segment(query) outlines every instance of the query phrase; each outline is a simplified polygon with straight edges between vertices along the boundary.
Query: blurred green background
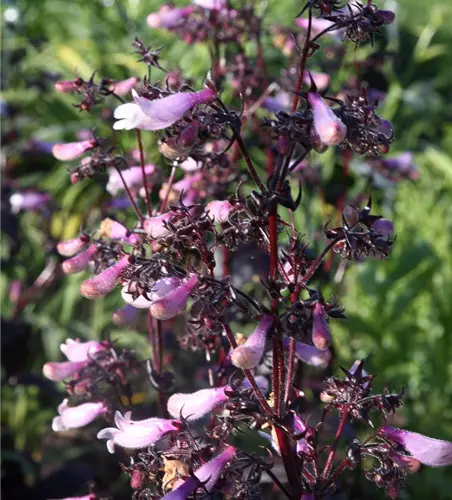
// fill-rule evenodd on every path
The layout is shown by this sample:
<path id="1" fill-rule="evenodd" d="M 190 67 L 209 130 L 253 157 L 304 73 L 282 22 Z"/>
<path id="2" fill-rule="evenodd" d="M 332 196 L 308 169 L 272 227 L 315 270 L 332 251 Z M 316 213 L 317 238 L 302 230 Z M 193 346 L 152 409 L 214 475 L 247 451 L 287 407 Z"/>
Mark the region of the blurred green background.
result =
<path id="1" fill-rule="evenodd" d="M 1 287 L 2 291 L 3 358 L 2 365 L 3 398 L 2 411 L 3 462 L 2 473 L 7 485 L 13 480 L 25 482 L 9 499 L 23 498 L 66 462 L 93 452 L 87 436 L 73 445 L 57 443 L 48 430 L 60 396 L 38 377 L 45 360 L 60 360 L 59 343 L 67 337 L 100 338 L 107 330 L 122 343 L 147 352 L 146 336 L 112 327 L 111 314 L 118 302 L 114 293 L 102 301 L 89 303 L 79 296 L 78 286 L 84 276 L 63 277 L 41 299 L 25 308 L 20 319 L 11 320 L 12 308 L 7 291 L 12 279 L 22 279 L 30 285 L 46 265 L 45 224 L 57 240 L 73 236 L 101 193 L 101 187 L 88 181 L 70 187 L 66 170 L 46 155 L 22 154 L 30 139 L 50 141 L 73 140 L 78 129 L 94 126 L 97 120 L 72 108 L 73 99 L 53 92 L 53 75 L 71 79 L 76 69 L 85 79 L 96 69 L 99 75 L 118 79 L 144 75 L 130 46 L 136 34 L 146 43 L 164 47 L 161 64 L 166 68 L 180 67 L 186 76 L 201 79 L 209 68 L 208 50 L 198 45 L 188 47 L 165 31 L 151 31 L 144 22 L 147 14 L 158 9 L 161 2 L 154 0 L 34 0 L 2 1 L 2 97 L 14 110 L 13 116 L 2 119 L 2 134 L 17 134 L 6 148 L 6 167 L 20 188 L 35 187 L 51 192 L 59 208 L 47 219 L 32 213 L 21 216 L 16 231 L 19 245 L 12 244 L 10 236 L 3 238 Z M 377 374 L 377 387 L 406 388 L 405 406 L 400 413 L 402 426 L 439 438 L 452 440 L 452 32 L 452 0 L 402 0 L 376 3 L 397 11 L 397 23 L 388 27 L 387 49 L 397 52 L 393 64 L 388 64 L 389 93 L 379 114 L 393 122 L 397 137 L 390 153 L 413 151 L 420 173 L 419 181 L 404 181 L 385 193 L 380 208 L 386 217 L 393 217 L 398 238 L 390 260 L 369 262 L 349 268 L 340 294 L 349 320 L 334 327 L 337 357 L 343 367 L 357 358 L 369 357 L 369 372 Z M 452 473 L 450 469 L 425 469 L 411 478 L 400 498 L 452 499 Z M 269 0 L 269 20 L 288 24 L 300 8 L 302 2 Z M 385 495 L 369 484 L 364 498 L 381 498 Z M 146 138 L 150 161 L 158 158 L 150 138 Z M 301 213 L 296 223 L 303 234 L 306 221 Z M 269 55 L 276 53 L 268 42 Z M 104 444 L 97 449 L 105 455 Z"/>

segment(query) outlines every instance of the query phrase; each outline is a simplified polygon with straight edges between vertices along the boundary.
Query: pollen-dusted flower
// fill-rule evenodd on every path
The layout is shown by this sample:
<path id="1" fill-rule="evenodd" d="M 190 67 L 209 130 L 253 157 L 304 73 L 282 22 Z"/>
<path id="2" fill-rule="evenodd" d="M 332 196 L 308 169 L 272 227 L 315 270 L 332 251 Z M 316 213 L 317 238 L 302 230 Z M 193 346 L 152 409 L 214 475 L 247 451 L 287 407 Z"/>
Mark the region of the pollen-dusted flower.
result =
<path id="1" fill-rule="evenodd" d="M 222 201 L 213 200 L 206 205 L 205 211 L 208 212 L 209 217 L 213 218 L 215 222 L 220 223 L 224 223 L 228 222 L 230 213 L 235 208 L 231 203 L 226 200 Z"/>
<path id="2" fill-rule="evenodd" d="M 132 93 L 135 102 L 140 108 L 142 112 L 152 120 L 152 124 L 148 125 L 147 130 L 159 130 L 164 129 L 172 125 L 183 117 L 185 113 L 194 107 L 199 104 L 205 104 L 213 101 L 216 97 L 216 92 L 210 88 L 206 88 L 198 92 L 177 92 L 169 96 L 158 99 L 150 100 L 140 96 L 133 89 Z"/>
<path id="3" fill-rule="evenodd" d="M 308 92 L 308 101 L 312 108 L 314 125 L 314 128 L 322 143 L 327 146 L 333 146 L 338 144 L 344 140 L 347 132 L 347 126 L 338 118 L 330 107 L 326 105 L 320 95 L 315 92 Z"/>
<path id="4" fill-rule="evenodd" d="M 85 361 L 75 362 L 67 361 L 69 362 L 48 362 L 44 364 L 43 369 L 43 373 L 45 377 L 55 382 L 64 380 L 72 376 L 84 368 L 88 365 L 89 361 Z"/>
<path id="5" fill-rule="evenodd" d="M 156 418 L 139 421 L 133 421 L 123 417 L 120 412 L 116 412 L 115 417 L 116 427 L 102 429 L 97 435 L 97 439 L 107 439 L 107 448 L 110 453 L 114 453 L 114 446 L 116 445 L 128 449 L 140 449 L 150 447 L 170 432 L 179 430 L 180 424 L 178 421 Z"/>
<path id="6" fill-rule="evenodd" d="M 442 440 L 428 437 L 418 433 L 388 426 L 384 426 L 378 430 L 378 435 L 383 438 L 401 445 L 416 459 L 426 465 L 434 467 L 452 465 L 452 442 Z"/>
<path id="7" fill-rule="evenodd" d="M 89 246 L 86 250 L 69 259 L 65 260 L 62 264 L 62 268 L 64 273 L 68 274 L 72 274 L 80 272 L 87 268 L 90 261 L 93 257 L 97 250 L 97 246 L 93 244 Z"/>
<path id="8" fill-rule="evenodd" d="M 256 367 L 261 360 L 264 353 L 267 336 L 273 323 L 273 317 L 269 315 L 263 315 L 257 327 L 254 331 L 248 338 L 244 344 L 239 346 L 232 351 L 231 356 L 232 364 L 238 368 L 243 369 L 250 369 Z"/>
<path id="9" fill-rule="evenodd" d="M 164 28 L 169 29 L 173 28 L 178 25 L 181 21 L 192 13 L 194 9 L 190 6 L 179 8 L 173 8 L 165 5 L 160 8 L 159 13 L 152 13 L 148 15 L 146 21 L 148 25 L 152 28 Z"/>
<path id="10" fill-rule="evenodd" d="M 52 424 L 52 429 L 57 432 L 75 428 L 79 428 L 89 424 L 99 416 L 103 414 L 108 410 L 102 402 L 92 403 L 84 403 L 74 407 L 70 407 L 68 404 L 68 399 L 64 399 L 62 403 L 58 407 L 59 416 L 54 418 Z"/>
<path id="11" fill-rule="evenodd" d="M 67 143 L 61 143 L 55 144 L 52 148 L 52 153 L 55 158 L 62 161 L 68 161 L 73 160 L 80 157 L 87 151 L 97 146 L 96 140 L 85 140 L 83 141 Z"/>
<path id="12" fill-rule="evenodd" d="M 59 254 L 63 256 L 69 257 L 73 256 L 78 252 L 83 249 L 85 245 L 89 242 L 89 237 L 83 233 L 82 235 L 76 238 L 64 241 L 59 242 L 56 247 Z"/>
<path id="13" fill-rule="evenodd" d="M 210 492 L 215 486 L 224 469 L 231 460 L 236 456 L 237 449 L 229 445 L 226 449 L 214 458 L 197 469 L 194 473 L 194 477 L 190 477 L 174 490 L 168 493 L 161 500 L 184 500 L 188 497 L 202 484 L 205 491 Z"/>
<path id="14" fill-rule="evenodd" d="M 139 78 L 135 77 L 132 77 L 125 80 L 117 81 L 112 83 L 109 88 L 111 91 L 120 96 L 128 94 L 135 86 L 139 81 Z"/>
<path id="15" fill-rule="evenodd" d="M 167 406 L 168 413 L 175 418 L 179 418 L 181 417 L 189 421 L 197 420 L 203 417 L 219 405 L 227 401 L 228 397 L 224 392 L 230 387 L 226 386 L 225 387 L 205 389 L 189 394 L 175 394 L 169 398 Z"/>
<path id="16" fill-rule="evenodd" d="M 92 341 L 82 342 L 68 338 L 64 344 L 60 344 L 60 349 L 69 361 L 74 362 L 81 362 L 88 361 L 97 353 L 109 348 L 109 343 L 107 342 Z"/>
<path id="17" fill-rule="evenodd" d="M 113 290 L 122 272 L 129 264 L 129 256 L 124 256 L 115 264 L 109 267 L 97 275 L 81 283 L 80 288 L 81 294 L 88 299 L 96 299 L 104 296 Z"/>
<path id="18" fill-rule="evenodd" d="M 172 283 L 166 278 L 159 280 L 154 284 L 150 297 L 152 301 L 150 308 L 150 314 L 157 319 L 164 320 L 170 319 L 184 312 L 189 297 L 198 283 L 198 276 L 194 274 L 187 279 L 181 282 L 178 286 L 174 287 Z"/>
<path id="19" fill-rule="evenodd" d="M 312 340 L 315 347 L 321 350 L 326 350 L 331 344 L 331 335 L 326 318 L 327 314 L 326 314 L 324 306 L 319 302 L 314 305 L 313 312 L 313 319 Z"/>

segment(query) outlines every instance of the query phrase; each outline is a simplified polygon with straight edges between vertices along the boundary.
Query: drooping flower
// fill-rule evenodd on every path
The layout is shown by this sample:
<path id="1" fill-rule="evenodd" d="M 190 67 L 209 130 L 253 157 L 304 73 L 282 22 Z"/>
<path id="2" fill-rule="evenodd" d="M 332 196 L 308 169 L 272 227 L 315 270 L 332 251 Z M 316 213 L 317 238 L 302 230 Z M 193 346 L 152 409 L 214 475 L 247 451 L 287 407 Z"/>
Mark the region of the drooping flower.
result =
<path id="1" fill-rule="evenodd" d="M 140 96 L 133 90 L 132 93 L 135 102 L 140 108 L 142 112 L 152 120 L 152 124 L 148 125 L 148 130 L 159 130 L 167 128 L 183 117 L 185 113 L 194 107 L 199 104 L 205 104 L 213 101 L 216 97 L 215 91 L 210 88 L 206 88 L 198 92 L 178 92 L 166 97 L 158 99 L 150 100 Z"/>
<path id="2" fill-rule="evenodd" d="M 43 365 L 43 373 L 45 377 L 55 382 L 64 380 L 72 376 L 84 368 L 88 365 L 89 361 L 73 362 L 70 361 L 66 362 L 49 362 Z"/>
<path id="3" fill-rule="evenodd" d="M 117 445 L 127 449 L 139 449 L 146 448 L 154 444 L 170 432 L 179 430 L 181 422 L 159 418 L 148 419 L 141 421 L 133 421 L 123 417 L 121 413 L 116 412 L 115 417 L 116 427 L 102 429 L 97 435 L 97 439 L 107 439 L 107 448 L 110 453 L 114 453 L 114 446 Z"/>
<path id="4" fill-rule="evenodd" d="M 52 424 L 52 429 L 57 432 L 75 428 L 79 428 L 89 424 L 99 416 L 103 414 L 107 411 L 107 407 L 102 402 L 92 403 L 84 403 L 74 407 L 70 407 L 68 404 L 68 399 L 64 399 L 62 403 L 58 407 L 59 416 L 54 418 Z"/>
<path id="5" fill-rule="evenodd" d="M 434 467 L 452 465 L 452 442 L 442 440 L 428 437 L 418 433 L 412 432 L 397 428 L 388 426 L 384 426 L 377 431 L 379 436 L 401 445 L 416 459 L 426 465 Z"/>
<path id="6" fill-rule="evenodd" d="M 150 295 L 152 302 L 150 306 L 150 312 L 153 317 L 162 320 L 170 319 L 182 313 L 185 309 L 189 297 L 198 283 L 198 276 L 194 274 L 175 287 L 165 278 L 157 281 L 153 287 L 152 293 Z"/>
<path id="7" fill-rule="evenodd" d="M 248 338 L 244 344 L 237 347 L 232 351 L 231 360 L 234 366 L 243 369 L 250 369 L 256 367 L 261 360 L 264 353 L 267 336 L 273 323 L 273 318 L 269 315 L 263 315 L 257 327 L 254 331 Z"/>
<path id="8" fill-rule="evenodd" d="M 17 192 L 10 196 L 9 200 L 11 207 L 12 212 L 16 214 L 22 211 L 37 210 L 44 207 L 51 198 L 50 194 L 29 190 L 31 191 Z"/>
<path id="9" fill-rule="evenodd" d="M 60 349 L 70 362 L 80 362 L 89 361 L 96 354 L 109 348 L 109 343 L 107 342 L 92 341 L 82 342 L 68 338 L 65 343 L 60 345 Z"/>
<path id="10" fill-rule="evenodd" d="M 273 113 L 282 110 L 289 109 L 292 101 L 291 96 L 288 92 L 281 91 L 272 96 L 267 97 L 263 102 L 262 107 Z"/>
<path id="11" fill-rule="evenodd" d="M 321 350 L 314 346 L 300 342 L 296 342 L 295 347 L 295 355 L 303 362 L 312 366 L 321 368 L 325 368 L 328 364 L 332 357 L 332 352 L 328 349 Z M 289 342 L 288 339 L 285 343 L 286 347 Z"/>
<path id="12" fill-rule="evenodd" d="M 331 344 L 331 335 L 326 318 L 326 314 L 324 306 L 319 302 L 314 305 L 313 312 L 313 321 L 312 340 L 315 347 L 321 350 L 327 349 Z"/>
<path id="13" fill-rule="evenodd" d="M 222 201 L 213 200 L 207 204 L 205 210 L 209 215 L 209 217 L 213 218 L 215 222 L 220 223 L 226 223 L 229 219 L 229 215 L 234 208 L 232 204 L 226 200 Z"/>
<path id="14" fill-rule="evenodd" d="M 76 238 L 64 241 L 59 242 L 56 247 L 59 254 L 63 256 L 69 257 L 73 256 L 78 252 L 83 249 L 85 245 L 89 242 L 89 237 L 83 234 Z"/>
<path id="15" fill-rule="evenodd" d="M 62 264 L 62 268 L 65 274 L 72 274 L 80 272 L 87 268 L 90 261 L 96 252 L 98 247 L 94 244 L 89 246 L 86 250 L 69 259 L 65 260 Z"/>
<path id="16" fill-rule="evenodd" d="M 68 161 L 73 160 L 80 157 L 87 151 L 97 146 L 96 140 L 83 140 L 85 141 L 66 143 L 59 143 L 54 145 L 52 149 L 52 153 L 55 158 L 62 161 Z"/>
<path id="17" fill-rule="evenodd" d="M 313 114 L 314 128 L 322 143 L 327 146 L 333 146 L 338 144 L 344 140 L 347 132 L 347 126 L 338 118 L 330 107 L 326 105 L 319 94 L 315 92 L 308 92 L 308 101 L 312 108 Z"/>
<path id="18" fill-rule="evenodd" d="M 214 487 L 227 464 L 235 457 L 237 450 L 233 446 L 229 446 L 217 456 L 197 469 L 194 473 L 195 477 L 191 477 L 186 480 L 179 486 L 164 496 L 161 500 L 184 500 L 189 496 L 202 484 L 204 489 L 209 493 Z"/>
<path id="19" fill-rule="evenodd" d="M 122 272 L 129 264 L 129 256 L 124 256 L 115 264 L 109 267 L 97 275 L 81 283 L 80 288 L 81 294 L 88 299 L 96 299 L 104 296 L 114 289 Z"/>
<path id="20" fill-rule="evenodd" d="M 165 5 L 160 8 L 159 13 L 152 13 L 148 15 L 146 21 L 148 25 L 152 28 L 163 28 L 170 29 L 178 25 L 181 21 L 192 13 L 194 9 L 190 6 L 179 8 L 173 8 Z"/>
<path id="21" fill-rule="evenodd" d="M 203 417 L 210 412 L 216 407 L 227 401 L 228 397 L 224 392 L 230 387 L 226 386 L 225 387 L 205 389 L 189 394 L 175 394 L 169 398 L 167 406 L 168 413 L 175 418 L 179 418 L 181 417 L 189 421 L 197 420 Z"/>
<path id="22" fill-rule="evenodd" d="M 140 78 L 132 77 L 125 80 L 117 81 L 111 84 L 110 86 L 110 90 L 115 93 L 115 94 L 120 96 L 128 94 L 135 86 L 138 82 Z"/>

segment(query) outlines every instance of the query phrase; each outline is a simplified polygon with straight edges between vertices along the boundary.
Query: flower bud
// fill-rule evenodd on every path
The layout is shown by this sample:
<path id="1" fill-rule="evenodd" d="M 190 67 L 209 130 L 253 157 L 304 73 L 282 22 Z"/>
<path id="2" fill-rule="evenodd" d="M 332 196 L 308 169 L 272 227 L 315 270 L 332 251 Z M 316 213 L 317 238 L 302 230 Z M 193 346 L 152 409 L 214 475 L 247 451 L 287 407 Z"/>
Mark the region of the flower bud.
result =
<path id="1" fill-rule="evenodd" d="M 153 287 L 153 291 L 150 295 L 152 302 L 150 306 L 150 312 L 153 317 L 162 320 L 170 319 L 184 312 L 188 299 L 198 282 L 198 276 L 194 274 L 182 282 L 178 286 L 174 287 L 173 283 L 166 278 L 157 281 Z"/>
<path id="2" fill-rule="evenodd" d="M 80 362 L 89 361 L 96 354 L 109 348 L 109 342 L 104 342 L 94 341 L 82 342 L 78 341 L 68 338 L 65 343 L 60 345 L 60 349 L 70 362 Z"/>
<path id="3" fill-rule="evenodd" d="M 125 80 L 115 82 L 110 85 L 109 89 L 117 95 L 120 96 L 128 94 L 135 86 L 139 81 L 139 78 L 133 77 L 132 77 Z"/>
<path id="4" fill-rule="evenodd" d="M 148 218 L 143 222 L 143 228 L 152 239 L 156 239 L 164 236 L 168 234 L 170 231 L 166 228 L 165 223 L 171 220 L 176 215 L 176 212 L 171 212 L 171 211 L 164 214 Z"/>
<path id="5" fill-rule="evenodd" d="M 88 365 L 89 361 L 73 362 L 49 362 L 43 365 L 43 373 L 45 377 L 55 382 L 64 380 L 75 374 Z"/>
<path id="6" fill-rule="evenodd" d="M 81 283 L 80 288 L 81 294 L 88 299 L 96 299 L 104 296 L 113 290 L 122 272 L 129 264 L 129 256 L 124 256 L 115 264 L 109 267 L 97 275 Z"/>
<path id="7" fill-rule="evenodd" d="M 82 235 L 74 239 L 63 241 L 58 243 L 56 248 L 59 254 L 63 256 L 69 257 L 73 256 L 83 248 L 89 241 L 89 237 L 83 233 Z"/>
<path id="8" fill-rule="evenodd" d="M 62 93 L 71 93 L 76 92 L 78 87 L 77 86 L 74 81 L 70 80 L 62 80 L 64 81 L 59 81 L 54 84 L 54 87 L 57 92 Z"/>
<path id="9" fill-rule="evenodd" d="M 62 264 L 62 268 L 64 273 L 68 274 L 72 274 L 80 272 L 87 268 L 90 261 L 93 257 L 97 250 L 97 246 L 93 244 L 89 246 L 87 250 L 76 255 L 76 256 L 66 260 Z"/>
<path id="10" fill-rule="evenodd" d="M 52 149 L 52 153 L 55 158 L 62 161 L 69 161 L 78 158 L 84 154 L 88 150 L 93 148 L 97 145 L 95 140 L 85 140 L 85 141 L 66 143 L 55 144 Z"/>
<path id="11" fill-rule="evenodd" d="M 310 92 L 308 95 L 308 101 L 312 107 L 314 126 L 315 130 L 323 144 L 329 146 L 333 146 L 338 144 L 344 140 L 347 132 L 347 128 L 342 121 L 338 118 L 330 107 L 325 104 L 318 93 Z"/>
<path id="12" fill-rule="evenodd" d="M 373 223 L 371 227 L 374 232 L 380 234 L 383 238 L 387 239 L 393 234 L 394 228 L 392 221 L 385 219 L 378 219 Z"/>
<path id="13" fill-rule="evenodd" d="M 57 432 L 75 428 L 79 428 L 89 424 L 99 416 L 106 412 L 107 410 L 103 403 L 85 403 L 75 407 L 68 407 L 68 399 L 66 399 L 59 405 L 58 410 L 59 416 L 54 418 L 52 424 L 52 429 Z"/>
<path id="14" fill-rule="evenodd" d="M 225 393 L 225 390 L 229 387 L 221 387 L 219 388 L 204 389 L 190 394 L 175 394 L 169 398 L 167 406 L 168 413 L 175 418 L 182 418 L 188 421 L 192 421 L 200 419 L 210 412 L 217 406 L 227 401 L 228 397 Z"/>
<path id="15" fill-rule="evenodd" d="M 206 213 L 208 212 L 209 217 L 214 219 L 215 223 L 224 223 L 228 222 L 230 213 L 235 208 L 230 202 L 226 201 L 217 201 L 215 200 L 208 203 L 205 209 Z"/>
<path id="16" fill-rule="evenodd" d="M 238 368 L 243 369 L 251 369 L 256 367 L 261 360 L 264 353 L 267 337 L 268 334 L 273 323 L 273 318 L 269 315 L 263 315 L 257 327 L 244 344 L 239 346 L 232 351 L 231 358 L 232 364 Z"/>
<path id="17" fill-rule="evenodd" d="M 331 344 L 331 336 L 326 319 L 326 315 L 324 307 L 321 303 L 317 302 L 314 306 L 313 311 L 313 321 L 312 340 L 315 347 L 321 350 L 327 349 Z"/>
<path id="18" fill-rule="evenodd" d="M 184 148 L 184 150 L 188 150 L 192 148 L 195 144 L 198 138 L 199 126 L 198 122 L 194 119 L 189 125 L 182 130 L 180 134 L 177 142 L 180 147 Z"/>
<path id="19" fill-rule="evenodd" d="M 127 325 L 133 322 L 137 318 L 138 314 L 137 308 L 130 304 L 126 304 L 126 305 L 117 310 L 113 314 L 113 323 L 118 326 L 122 326 Z"/>
<path id="20" fill-rule="evenodd" d="M 374 17 L 380 22 L 385 25 L 394 23 L 395 18 L 395 14 L 393 11 L 387 10 L 379 9 L 374 13 Z"/>

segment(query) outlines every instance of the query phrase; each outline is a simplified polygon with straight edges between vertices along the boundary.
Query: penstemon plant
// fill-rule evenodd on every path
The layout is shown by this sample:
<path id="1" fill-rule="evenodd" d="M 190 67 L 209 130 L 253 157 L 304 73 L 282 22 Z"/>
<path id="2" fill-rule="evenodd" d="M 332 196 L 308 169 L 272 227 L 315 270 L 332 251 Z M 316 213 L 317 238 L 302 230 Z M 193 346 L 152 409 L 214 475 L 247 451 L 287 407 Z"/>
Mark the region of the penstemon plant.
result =
<path id="1" fill-rule="evenodd" d="M 81 295 L 95 301 L 121 287 L 121 298 L 112 321 L 118 325 L 136 325 L 140 315 L 145 316 L 152 354 L 149 360 L 108 340 L 85 342 L 69 339 L 60 347 L 68 361 L 45 363 L 42 373 L 52 381 L 65 381 L 69 398 L 62 402 L 51 427 L 58 432 L 82 427 L 101 417 L 111 425 L 97 432 L 110 453 L 116 453 L 136 499 L 231 498 L 265 498 L 269 491 L 262 478 L 267 475 L 284 498 L 305 500 L 324 498 L 341 490 L 341 476 L 356 468 L 395 499 L 409 474 L 424 466 L 452 465 L 452 444 L 394 427 L 391 421 L 402 404 L 403 392 L 373 393 L 373 376 L 365 372 L 365 361 L 357 361 L 339 377 L 329 376 L 322 383 L 313 375 L 314 402 L 304 396 L 302 374 L 307 364 L 318 370 L 330 366 L 333 360 L 331 324 L 346 317 L 338 301 L 322 292 L 329 282 L 340 281 L 348 266 L 373 258 L 387 258 L 395 240 L 391 221 L 373 213 L 370 194 L 351 198 L 343 188 L 335 199 L 336 215 L 312 237 L 323 241 L 323 250 L 316 253 L 296 226 L 294 213 L 305 209 L 301 191 L 326 195 L 319 187 L 317 165 L 327 148 L 336 157 L 346 181 L 354 155 L 364 155 L 373 174 L 392 180 L 417 177 L 410 153 L 384 160 L 395 137 L 391 123 L 376 113 L 375 89 L 365 87 L 358 71 L 339 93 L 330 90 L 331 73 L 345 63 L 346 46 L 372 43 L 384 26 L 394 22 L 394 13 L 368 3 L 308 0 L 290 27 L 263 24 L 266 5 L 235 7 L 226 0 L 197 0 L 185 7 L 164 6 L 146 19 L 151 28 L 169 30 L 188 44 L 205 43 L 211 55 L 211 71 L 198 86 L 177 71 L 167 71 L 159 50 L 136 38 L 132 45 L 149 72 L 142 81 L 135 77 L 122 81 L 77 78 L 55 84 L 56 91 L 76 95 L 80 111 L 95 113 L 100 109 L 112 132 L 109 137 L 90 136 L 79 142 L 53 145 L 52 154 L 61 161 L 80 161 L 69 173 L 73 184 L 90 179 L 103 182 L 110 197 L 108 217 L 85 229 L 77 238 L 56 245 L 66 275 L 90 270 L 94 275 L 81 283 Z M 172 363 L 168 347 L 176 338 L 183 353 L 180 367 L 206 359 L 182 394 L 177 391 L 180 381 L 176 362 Z M 269 69 L 264 49 L 267 37 L 286 55 L 286 66 L 277 74 Z M 143 141 L 145 134 L 154 134 L 167 170 L 148 163 Z M 147 415 L 134 404 L 134 395 L 145 387 L 155 390 L 157 403 Z M 329 74 L 310 71 L 309 63 L 320 56 L 329 61 Z M 137 150 L 124 151 L 123 137 L 136 135 Z M 238 323 L 253 331 L 247 336 L 233 330 Z M 17 204 L 26 203 L 26 195 L 15 195 Z M 251 280 L 246 265 L 261 279 Z M 355 66 L 373 64 L 371 57 Z M 334 254 L 340 262 L 334 275 Z M 348 442 L 345 449 L 339 446 L 342 438 Z M 154 73 L 165 76 L 159 84 Z M 99 498 L 92 492 L 84 498 Z M 246 264 L 237 265 L 241 255 Z"/>

